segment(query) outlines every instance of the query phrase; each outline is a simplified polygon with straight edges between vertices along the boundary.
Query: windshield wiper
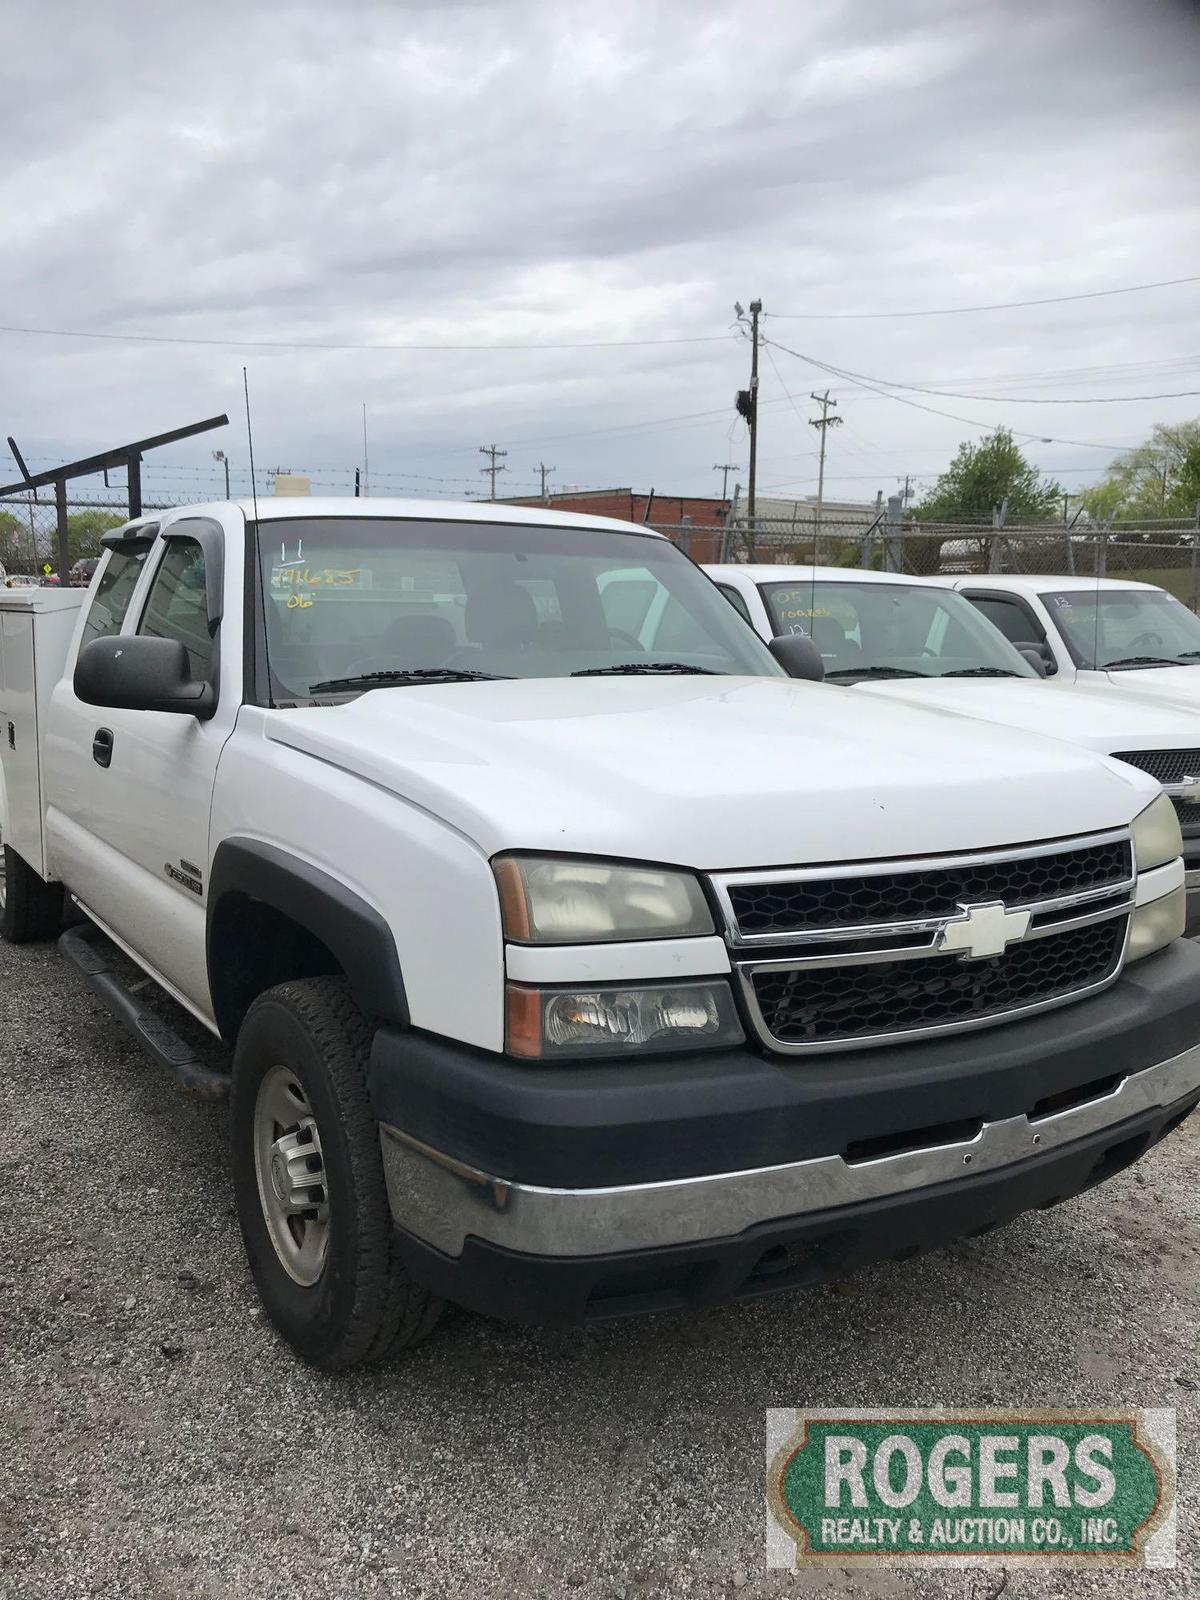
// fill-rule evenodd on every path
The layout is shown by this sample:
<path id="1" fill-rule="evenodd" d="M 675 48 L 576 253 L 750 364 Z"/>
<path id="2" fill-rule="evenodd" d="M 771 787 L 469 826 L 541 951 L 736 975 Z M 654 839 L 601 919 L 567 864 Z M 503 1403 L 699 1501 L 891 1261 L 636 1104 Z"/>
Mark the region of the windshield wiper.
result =
<path id="1" fill-rule="evenodd" d="M 671 662 L 653 662 L 639 663 L 635 662 L 578 670 L 571 673 L 571 677 L 607 675 L 666 674 L 686 674 L 725 675 L 709 669 L 685 663 Z"/>
<path id="2" fill-rule="evenodd" d="M 891 678 L 930 677 L 929 673 L 913 669 L 903 669 L 896 667 L 876 665 L 833 670 L 825 674 L 826 680 L 849 677 L 887 677 Z"/>
<path id="3" fill-rule="evenodd" d="M 496 680 L 509 676 L 468 669 L 443 668 L 399 669 L 379 671 L 329 679 L 309 685 L 309 694 L 381 686 L 398 686 L 427 683 Z"/>
<path id="4" fill-rule="evenodd" d="M 1180 664 L 1177 659 L 1145 655 L 1138 655 L 1125 658 L 1117 658 L 1100 664 L 1101 670 L 1112 668 L 1122 668 L 1144 666 L 1171 666 Z"/>
<path id="5" fill-rule="evenodd" d="M 1200 658 L 1200 650 L 1191 650 L 1178 653 L 1180 661 Z"/>
<path id="6" fill-rule="evenodd" d="M 939 674 L 942 678 L 961 677 L 1016 677 L 1021 676 L 1012 670 L 988 666 L 978 666 L 973 668 L 955 669 Z"/>

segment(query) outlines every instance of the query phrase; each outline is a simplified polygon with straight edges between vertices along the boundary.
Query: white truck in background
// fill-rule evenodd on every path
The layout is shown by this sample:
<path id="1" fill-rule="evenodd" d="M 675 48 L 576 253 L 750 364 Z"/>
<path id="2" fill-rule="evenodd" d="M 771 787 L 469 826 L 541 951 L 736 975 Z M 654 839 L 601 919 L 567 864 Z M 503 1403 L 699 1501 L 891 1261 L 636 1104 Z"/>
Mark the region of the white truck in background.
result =
<path id="1" fill-rule="evenodd" d="M 0 591 L 0 932 L 12 943 L 59 934 L 67 895 L 85 920 L 61 933 L 61 947 L 157 1060 L 193 1090 L 230 1094 L 234 1194 L 252 1273 L 274 1326 L 311 1363 L 338 1368 L 413 1342 L 432 1327 L 442 1297 L 514 1320 L 569 1323 L 776 1293 L 934 1246 L 1076 1195 L 1134 1162 L 1200 1102 L 1200 948 L 1180 938 L 1184 889 L 1179 827 L 1171 806 L 1146 774 L 1055 741 L 824 686 L 809 640 L 764 645 L 685 556 L 649 528 L 514 506 L 318 499 L 187 506 L 116 529 L 89 591 Z M 228 1073 L 198 1061 L 143 989 L 124 983 L 117 949 L 229 1047 Z"/>
<path id="2" fill-rule="evenodd" d="M 921 578 L 859 569 L 750 564 L 707 567 L 710 576 L 764 639 L 791 632 L 811 636 L 821 653 L 827 680 L 874 695 L 974 717 L 1047 736 L 1062 738 L 1145 771 L 1161 782 L 1176 811 L 1183 835 L 1187 891 L 1187 933 L 1200 932 L 1200 672 L 1194 676 L 1198 697 L 1194 708 L 1181 698 L 1149 693 L 1160 676 L 1148 669 L 1136 696 L 1115 686 L 1126 678 L 1095 673 L 1063 674 L 1064 694 L 1052 693 L 1044 679 L 1043 650 L 1032 637 L 1017 641 L 998 630 L 994 601 L 979 600 L 975 612 L 945 579 Z M 1194 626 L 1200 639 L 1200 623 L 1177 602 L 1172 602 Z"/>
<path id="3" fill-rule="evenodd" d="M 1080 576 L 988 575 L 938 579 L 963 593 L 1011 642 L 1037 652 L 1049 682 L 1061 686 L 1090 683 L 1108 684 L 1124 693 L 1141 693 L 1174 699 L 1200 712 L 1200 617 L 1163 588 L 1138 582 Z"/>

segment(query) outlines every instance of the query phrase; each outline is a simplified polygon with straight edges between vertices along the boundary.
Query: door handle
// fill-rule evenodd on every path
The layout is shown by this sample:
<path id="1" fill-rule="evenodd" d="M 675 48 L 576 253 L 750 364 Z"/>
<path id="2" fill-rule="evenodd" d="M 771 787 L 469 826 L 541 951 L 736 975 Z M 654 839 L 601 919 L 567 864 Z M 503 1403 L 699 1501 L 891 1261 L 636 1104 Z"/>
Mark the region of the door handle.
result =
<path id="1" fill-rule="evenodd" d="M 111 762 L 114 745 L 114 735 L 110 729 L 102 727 L 96 730 L 93 740 L 92 750 L 93 760 L 101 767 L 108 768 Z"/>

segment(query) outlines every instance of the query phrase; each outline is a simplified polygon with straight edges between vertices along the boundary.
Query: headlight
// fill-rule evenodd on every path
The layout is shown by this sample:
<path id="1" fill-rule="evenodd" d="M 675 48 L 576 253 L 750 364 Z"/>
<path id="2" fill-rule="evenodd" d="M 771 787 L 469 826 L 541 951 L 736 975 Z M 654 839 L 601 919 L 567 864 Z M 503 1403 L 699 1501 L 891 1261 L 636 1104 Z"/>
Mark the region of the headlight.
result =
<path id="1" fill-rule="evenodd" d="M 1140 873 L 1160 866 L 1182 855 L 1183 845 L 1179 822 L 1172 803 L 1166 795 L 1160 794 L 1134 821 L 1132 826 L 1135 866 Z"/>
<path id="2" fill-rule="evenodd" d="M 536 1059 L 602 1056 L 701 1048 L 726 1048 L 743 1042 L 744 1037 L 726 980 L 666 984 L 580 987 L 569 989 L 540 989 L 510 983 L 507 988 L 506 1049 L 510 1055 Z"/>
<path id="3" fill-rule="evenodd" d="M 509 856 L 497 858 L 493 864 L 499 888 L 505 935 L 513 940 L 564 944 L 677 937 L 713 933 L 713 921 L 697 879 L 689 873 L 603 863 L 585 859 Z"/>
<path id="4" fill-rule="evenodd" d="M 1133 962 L 1162 948 L 1183 935 L 1186 921 L 1186 888 L 1182 884 L 1162 897 L 1138 908 L 1132 915 L 1125 961 Z"/>

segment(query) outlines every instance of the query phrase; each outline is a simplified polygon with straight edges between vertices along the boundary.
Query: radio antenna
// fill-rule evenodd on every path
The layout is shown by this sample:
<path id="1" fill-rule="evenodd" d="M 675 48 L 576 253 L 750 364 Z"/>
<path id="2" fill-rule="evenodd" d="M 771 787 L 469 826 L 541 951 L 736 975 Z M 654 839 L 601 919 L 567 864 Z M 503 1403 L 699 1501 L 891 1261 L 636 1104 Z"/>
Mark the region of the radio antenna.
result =
<path id="1" fill-rule="evenodd" d="M 251 472 L 252 498 L 255 522 L 258 523 L 258 514 L 256 488 L 256 476 L 253 445 L 247 370 L 244 365 L 243 375 L 247 432 Z"/>

